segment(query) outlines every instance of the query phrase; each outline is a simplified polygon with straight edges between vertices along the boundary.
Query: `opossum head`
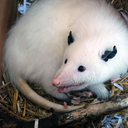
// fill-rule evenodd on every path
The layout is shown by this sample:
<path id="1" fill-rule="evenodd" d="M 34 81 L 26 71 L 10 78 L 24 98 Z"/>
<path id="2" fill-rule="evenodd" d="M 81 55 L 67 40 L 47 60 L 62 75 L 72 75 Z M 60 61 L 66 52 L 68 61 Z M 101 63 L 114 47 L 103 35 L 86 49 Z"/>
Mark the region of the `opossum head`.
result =
<path id="1" fill-rule="evenodd" d="M 58 89 L 58 92 L 62 93 L 63 92 L 67 92 L 75 90 L 80 90 L 85 88 L 91 85 L 95 85 L 98 84 L 103 83 L 113 77 L 117 75 L 120 75 L 120 71 L 119 71 L 117 62 L 118 58 L 117 56 L 118 54 L 118 49 L 115 43 L 110 42 L 110 39 L 106 40 L 106 38 L 102 37 L 95 36 L 91 38 L 85 37 L 87 38 L 81 37 L 76 39 L 72 32 L 71 31 L 68 37 L 68 43 L 69 45 L 66 50 L 64 56 L 63 63 L 52 82 Z"/>

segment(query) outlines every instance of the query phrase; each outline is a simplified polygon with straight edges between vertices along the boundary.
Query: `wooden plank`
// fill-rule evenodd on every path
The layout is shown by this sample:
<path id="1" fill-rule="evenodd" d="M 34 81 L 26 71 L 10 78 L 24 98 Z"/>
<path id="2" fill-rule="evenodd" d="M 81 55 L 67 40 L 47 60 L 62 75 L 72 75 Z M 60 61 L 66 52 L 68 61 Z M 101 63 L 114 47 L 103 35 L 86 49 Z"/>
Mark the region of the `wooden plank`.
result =
<path id="1" fill-rule="evenodd" d="M 17 10 L 17 0 L 0 0 L 0 85 L 3 83 L 1 82 L 2 80 L 1 65 L 2 59 L 2 53 L 5 40 L 6 36 L 6 34 L 8 31 L 10 27 L 14 22 L 16 20 Z"/>

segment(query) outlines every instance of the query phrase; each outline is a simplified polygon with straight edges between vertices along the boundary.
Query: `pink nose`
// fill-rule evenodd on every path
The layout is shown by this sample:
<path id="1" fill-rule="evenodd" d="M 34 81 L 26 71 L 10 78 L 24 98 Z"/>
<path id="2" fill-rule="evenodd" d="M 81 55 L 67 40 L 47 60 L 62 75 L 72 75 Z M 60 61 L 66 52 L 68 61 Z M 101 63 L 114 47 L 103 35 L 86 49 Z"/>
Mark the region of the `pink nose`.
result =
<path id="1" fill-rule="evenodd" d="M 60 83 L 56 78 L 52 80 L 52 84 L 57 87 L 60 87 Z"/>

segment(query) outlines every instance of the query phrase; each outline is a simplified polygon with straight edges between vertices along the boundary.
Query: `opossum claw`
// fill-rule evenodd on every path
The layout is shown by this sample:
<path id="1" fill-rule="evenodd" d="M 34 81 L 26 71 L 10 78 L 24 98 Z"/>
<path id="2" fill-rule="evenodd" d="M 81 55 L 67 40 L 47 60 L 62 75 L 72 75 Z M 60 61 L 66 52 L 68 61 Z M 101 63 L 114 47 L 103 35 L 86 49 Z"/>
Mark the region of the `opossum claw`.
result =
<path id="1" fill-rule="evenodd" d="M 67 110 L 67 103 L 65 102 L 63 102 L 65 110 L 66 108 Z"/>
<path id="2" fill-rule="evenodd" d="M 94 94 L 91 92 L 86 91 L 82 92 L 77 92 L 76 95 L 78 95 L 80 97 L 88 97 L 88 98 L 92 96 Z"/>
<path id="3" fill-rule="evenodd" d="M 112 78 L 111 79 L 111 83 L 114 84 L 117 80 L 121 79 L 120 75 Z"/>
<path id="4" fill-rule="evenodd" d="M 71 103 L 75 105 L 77 105 L 81 102 L 78 100 L 72 100 Z"/>
<path id="5" fill-rule="evenodd" d="M 73 97 L 73 100 L 79 101 L 80 99 L 80 97 Z"/>

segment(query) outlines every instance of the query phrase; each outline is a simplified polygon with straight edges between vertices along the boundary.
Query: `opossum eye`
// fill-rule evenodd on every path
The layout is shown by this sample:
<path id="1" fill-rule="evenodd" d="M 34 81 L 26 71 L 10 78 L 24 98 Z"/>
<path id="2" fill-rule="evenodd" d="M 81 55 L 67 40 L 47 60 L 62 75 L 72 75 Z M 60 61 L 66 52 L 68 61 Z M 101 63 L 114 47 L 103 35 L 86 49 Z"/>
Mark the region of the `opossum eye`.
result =
<path id="1" fill-rule="evenodd" d="M 78 71 L 81 72 L 83 72 L 87 69 L 85 67 L 81 65 L 81 66 L 78 67 Z"/>
<path id="2" fill-rule="evenodd" d="M 115 45 L 113 48 L 113 51 L 104 51 L 106 52 L 102 55 L 102 59 L 106 62 L 109 60 L 107 59 L 112 59 L 116 54 L 117 53 L 117 49 Z"/>
<path id="3" fill-rule="evenodd" d="M 74 42 L 74 39 L 72 35 L 72 34 L 71 30 L 68 37 L 68 45 L 69 45 Z"/>
<path id="4" fill-rule="evenodd" d="M 63 62 L 66 64 L 67 63 L 67 59 Z"/>

